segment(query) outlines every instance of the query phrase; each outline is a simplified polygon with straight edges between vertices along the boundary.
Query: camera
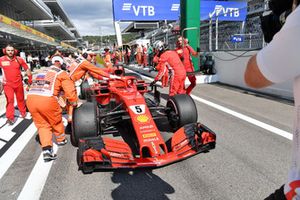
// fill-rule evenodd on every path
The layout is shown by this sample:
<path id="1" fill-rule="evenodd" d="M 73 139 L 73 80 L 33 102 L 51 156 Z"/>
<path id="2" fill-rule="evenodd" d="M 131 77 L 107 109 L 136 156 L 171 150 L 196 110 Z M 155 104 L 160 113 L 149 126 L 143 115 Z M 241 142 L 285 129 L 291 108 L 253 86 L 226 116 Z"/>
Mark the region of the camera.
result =
<path id="1" fill-rule="evenodd" d="M 288 15 L 292 12 L 293 0 L 269 0 L 269 9 L 271 9 L 266 11 L 260 16 L 261 22 L 261 26 L 264 36 L 265 41 L 268 43 L 272 40 L 274 35 L 281 29 Z"/>

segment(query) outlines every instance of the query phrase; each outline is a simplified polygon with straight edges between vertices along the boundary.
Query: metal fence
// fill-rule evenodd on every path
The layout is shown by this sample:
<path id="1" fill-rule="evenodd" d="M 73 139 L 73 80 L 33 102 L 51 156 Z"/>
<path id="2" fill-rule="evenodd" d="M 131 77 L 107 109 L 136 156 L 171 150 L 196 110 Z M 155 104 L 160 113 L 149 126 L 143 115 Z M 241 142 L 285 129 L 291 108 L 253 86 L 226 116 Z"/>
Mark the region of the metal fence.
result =
<path id="1" fill-rule="evenodd" d="M 210 20 L 201 22 L 200 47 L 202 51 L 235 50 L 248 50 L 259 49 L 263 47 L 264 43 L 263 38 L 263 34 L 260 25 L 260 16 L 267 6 L 265 0 L 249 0 L 247 7 L 242 9 L 247 9 L 247 16 L 246 21 L 238 22 L 218 21 L 218 16 L 216 16 Z"/>
<path id="2" fill-rule="evenodd" d="M 205 21 L 201 21 L 200 30 L 200 47 L 201 51 L 209 52 L 212 51 L 224 51 L 249 50 L 253 50 L 262 48 L 264 46 L 263 35 L 260 25 L 260 15 L 263 13 L 267 6 L 267 0 L 248 0 L 247 7 L 241 9 L 247 9 L 247 13 L 246 21 L 219 21 L 215 15 L 212 19 Z M 152 43 L 157 40 L 161 40 L 169 44 L 169 48 L 171 49 L 175 48 L 176 40 L 180 33 L 173 33 L 172 30 L 165 27 L 165 25 L 157 29 L 148 33 L 148 38 Z M 179 26 L 179 21 L 178 21 L 172 25 L 175 26 Z M 233 36 L 240 40 L 238 41 L 233 41 Z"/>

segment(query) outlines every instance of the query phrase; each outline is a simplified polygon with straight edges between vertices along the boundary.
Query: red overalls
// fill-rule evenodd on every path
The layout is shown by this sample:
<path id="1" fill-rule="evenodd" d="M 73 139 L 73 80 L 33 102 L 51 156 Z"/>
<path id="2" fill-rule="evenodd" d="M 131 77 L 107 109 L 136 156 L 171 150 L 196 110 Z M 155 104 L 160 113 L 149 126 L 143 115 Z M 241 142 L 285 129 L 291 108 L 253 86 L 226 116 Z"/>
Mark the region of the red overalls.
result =
<path id="1" fill-rule="evenodd" d="M 143 47 L 143 51 L 142 55 L 143 65 L 145 67 L 147 67 L 148 63 L 148 61 L 147 48 L 145 47 Z"/>
<path id="2" fill-rule="evenodd" d="M 29 68 L 28 67 L 25 61 L 20 57 L 15 56 L 11 59 L 7 56 L 5 55 L 0 58 L 0 68 L 2 69 L 3 79 L 4 90 L 6 98 L 7 103 L 6 106 L 6 116 L 8 120 L 14 121 L 14 93 L 16 96 L 18 108 L 22 116 L 25 116 L 26 112 L 25 102 L 24 95 L 24 90 L 22 80 L 22 76 L 20 68 L 21 66 L 25 71 Z"/>
<path id="3" fill-rule="evenodd" d="M 162 53 L 158 62 L 158 65 L 169 65 L 170 68 L 172 72 L 170 79 L 170 85 L 169 96 L 173 96 L 177 94 L 185 94 L 184 83 L 184 82 L 186 78 L 186 72 L 185 68 L 178 55 L 175 51 L 169 50 L 166 51 Z"/>
<path id="4" fill-rule="evenodd" d="M 157 81 L 161 81 L 162 85 L 162 87 L 166 87 L 168 86 L 169 74 L 169 70 L 167 65 L 163 64 L 158 64 L 156 67 L 157 71 L 158 69 L 158 74 L 156 76 L 154 80 Z"/>
<path id="5" fill-rule="evenodd" d="M 176 51 L 180 57 L 181 58 L 183 59 L 183 63 L 185 67 L 187 73 L 188 72 L 194 72 L 194 70 L 193 63 L 192 63 L 190 54 L 195 55 L 197 55 L 197 53 L 192 47 L 188 46 L 184 46 L 183 48 L 177 48 Z M 190 84 L 187 88 L 186 91 L 187 94 L 190 94 L 192 90 L 196 85 L 196 79 L 195 75 L 188 75 L 188 78 L 190 82 Z"/>

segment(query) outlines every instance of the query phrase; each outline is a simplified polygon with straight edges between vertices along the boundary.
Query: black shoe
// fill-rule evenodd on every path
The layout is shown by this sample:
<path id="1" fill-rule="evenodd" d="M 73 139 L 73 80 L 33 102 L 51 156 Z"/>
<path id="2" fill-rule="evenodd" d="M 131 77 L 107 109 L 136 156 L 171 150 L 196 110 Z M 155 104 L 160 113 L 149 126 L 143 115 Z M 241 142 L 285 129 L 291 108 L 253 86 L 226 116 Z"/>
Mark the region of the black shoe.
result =
<path id="1" fill-rule="evenodd" d="M 284 185 L 282 185 L 279 189 L 275 190 L 276 191 L 266 198 L 264 199 L 267 200 L 286 200 L 286 197 L 284 193 Z"/>
<path id="2" fill-rule="evenodd" d="M 14 125 L 15 121 L 10 119 L 7 119 L 7 123 L 11 126 Z"/>
<path id="3" fill-rule="evenodd" d="M 43 150 L 43 158 L 45 162 L 47 162 L 57 159 L 57 155 L 55 154 L 54 153 L 52 149 L 47 149 L 49 150 Z"/>

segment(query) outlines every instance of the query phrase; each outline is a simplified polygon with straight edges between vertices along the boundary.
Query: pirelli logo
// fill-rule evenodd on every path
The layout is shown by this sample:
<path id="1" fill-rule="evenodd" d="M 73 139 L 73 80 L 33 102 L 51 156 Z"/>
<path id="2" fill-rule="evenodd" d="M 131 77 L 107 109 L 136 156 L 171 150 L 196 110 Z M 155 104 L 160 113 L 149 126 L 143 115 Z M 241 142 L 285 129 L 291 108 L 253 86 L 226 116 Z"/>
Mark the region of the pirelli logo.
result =
<path id="1" fill-rule="evenodd" d="M 154 137 L 156 137 L 156 133 L 150 133 L 148 134 L 143 134 L 142 136 L 144 139 Z"/>

